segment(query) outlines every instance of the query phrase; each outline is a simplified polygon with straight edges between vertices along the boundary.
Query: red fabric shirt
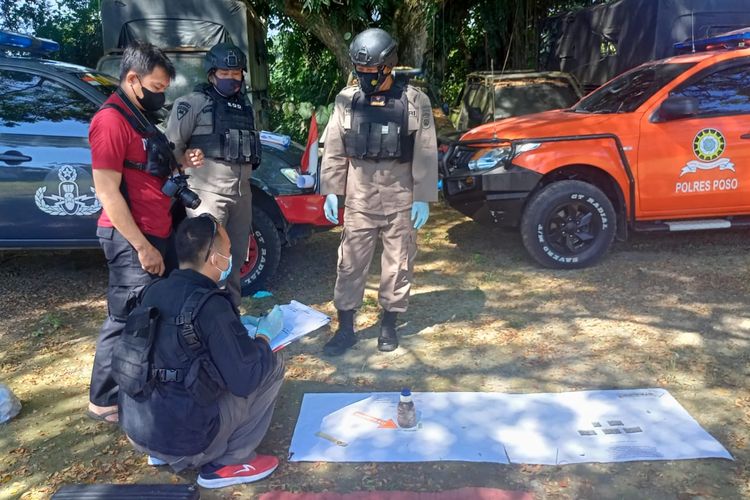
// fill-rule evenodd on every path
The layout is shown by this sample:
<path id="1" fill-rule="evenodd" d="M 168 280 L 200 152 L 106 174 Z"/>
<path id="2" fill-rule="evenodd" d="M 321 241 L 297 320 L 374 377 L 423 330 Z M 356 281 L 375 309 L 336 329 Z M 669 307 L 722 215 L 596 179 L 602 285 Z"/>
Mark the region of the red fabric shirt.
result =
<path id="1" fill-rule="evenodd" d="M 166 238 L 171 234 L 172 220 L 170 211 L 171 199 L 160 191 L 164 181 L 143 171 L 124 167 L 125 160 L 137 163 L 145 163 L 147 159 L 145 140 L 116 109 L 107 108 L 96 113 L 90 125 L 89 132 L 92 160 L 92 169 L 103 169 L 114 170 L 122 173 L 128 197 L 128 204 L 135 223 L 143 233 L 161 238 Z M 97 224 L 102 227 L 114 227 L 104 209 L 103 209 Z M 117 94 L 113 94 L 106 102 L 115 104 L 131 113 Z"/>

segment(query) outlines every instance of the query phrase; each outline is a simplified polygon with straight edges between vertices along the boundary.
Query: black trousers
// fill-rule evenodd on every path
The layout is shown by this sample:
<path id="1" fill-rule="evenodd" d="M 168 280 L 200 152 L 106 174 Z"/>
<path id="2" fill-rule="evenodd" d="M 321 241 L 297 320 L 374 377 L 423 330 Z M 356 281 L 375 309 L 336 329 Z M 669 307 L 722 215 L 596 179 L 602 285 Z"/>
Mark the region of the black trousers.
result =
<path id="1" fill-rule="evenodd" d="M 109 279 L 107 294 L 108 318 L 103 322 L 97 342 L 90 386 L 90 402 L 98 406 L 115 406 L 118 400 L 118 387 L 111 375 L 111 362 L 112 352 L 116 341 L 123 331 L 128 314 L 135 305 L 141 290 L 159 276 L 149 274 L 142 269 L 137 252 L 127 240 L 114 228 L 97 227 L 97 235 L 108 263 Z M 146 234 L 147 239 L 164 256 L 167 251 L 169 239 L 159 238 Z M 167 269 L 165 275 L 171 270 Z"/>

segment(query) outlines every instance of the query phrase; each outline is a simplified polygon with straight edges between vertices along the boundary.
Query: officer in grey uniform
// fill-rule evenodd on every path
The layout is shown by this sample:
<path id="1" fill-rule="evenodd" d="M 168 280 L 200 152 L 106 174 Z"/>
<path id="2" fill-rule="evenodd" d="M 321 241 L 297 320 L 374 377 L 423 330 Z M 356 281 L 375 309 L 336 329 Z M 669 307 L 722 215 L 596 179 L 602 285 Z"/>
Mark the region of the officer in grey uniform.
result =
<path id="1" fill-rule="evenodd" d="M 232 43 L 222 42 L 211 48 L 204 61 L 208 82 L 197 86 L 193 92 L 175 101 L 167 126 L 166 135 L 173 144 L 176 158 L 180 159 L 186 150 L 201 149 L 206 157 L 202 169 L 187 169 L 189 187 L 200 196 L 202 203 L 196 210 L 187 210 L 189 218 L 209 212 L 225 227 L 231 242 L 232 268 L 225 284 L 236 307 L 240 305 L 241 299 L 240 269 L 246 260 L 251 229 L 252 207 L 250 180 L 252 171 L 261 162 L 261 147 L 259 134 L 255 129 L 253 108 L 243 90 L 247 56 Z"/>
<path id="2" fill-rule="evenodd" d="M 355 37 L 350 46 L 350 55 L 359 85 L 346 87 L 337 96 L 332 116 L 327 127 L 321 171 L 321 193 L 326 195 L 324 210 L 329 222 L 338 223 L 338 197 L 345 197 L 345 218 L 339 253 L 334 300 L 338 312 L 339 328 L 333 338 L 325 345 L 324 353 L 337 356 L 356 343 L 353 314 L 362 303 L 368 271 L 378 238 L 383 245 L 379 294 L 379 302 L 384 310 L 378 340 L 379 351 L 392 351 L 398 347 L 396 328 L 397 314 L 407 310 L 416 251 L 416 232 L 429 218 L 429 202 L 437 201 L 438 172 L 436 134 L 429 98 L 419 90 L 393 77 L 392 70 L 397 61 L 397 43 L 386 31 L 370 28 Z"/>

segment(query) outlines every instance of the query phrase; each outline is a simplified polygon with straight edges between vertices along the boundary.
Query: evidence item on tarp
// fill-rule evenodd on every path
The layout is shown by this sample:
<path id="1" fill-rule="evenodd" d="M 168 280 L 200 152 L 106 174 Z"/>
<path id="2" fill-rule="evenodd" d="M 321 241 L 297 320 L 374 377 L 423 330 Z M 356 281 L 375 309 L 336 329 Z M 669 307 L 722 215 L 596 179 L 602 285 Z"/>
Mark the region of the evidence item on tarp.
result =
<path id="1" fill-rule="evenodd" d="M 228 98 L 221 96 L 212 85 L 204 85 L 199 88 L 213 102 L 212 109 L 212 131 L 206 134 L 194 133 L 190 140 L 190 147 L 201 149 L 206 157 L 237 163 L 250 163 L 254 166 L 259 166 L 261 159 L 261 148 L 260 133 L 256 130 L 251 107 L 245 96 L 241 94 Z"/>
<path id="2" fill-rule="evenodd" d="M 409 134 L 408 123 L 409 105 L 405 89 L 399 86 L 386 92 L 367 96 L 359 90 L 354 94 L 351 105 L 350 124 L 345 123 L 343 140 L 346 155 L 353 158 L 376 160 L 399 160 L 403 162 L 409 162 L 413 159 L 414 136 Z"/>
<path id="3" fill-rule="evenodd" d="M 399 402 L 397 408 L 397 422 L 400 428 L 414 428 L 417 424 L 417 420 L 416 411 L 411 392 L 409 388 L 403 388 L 399 397 Z"/>

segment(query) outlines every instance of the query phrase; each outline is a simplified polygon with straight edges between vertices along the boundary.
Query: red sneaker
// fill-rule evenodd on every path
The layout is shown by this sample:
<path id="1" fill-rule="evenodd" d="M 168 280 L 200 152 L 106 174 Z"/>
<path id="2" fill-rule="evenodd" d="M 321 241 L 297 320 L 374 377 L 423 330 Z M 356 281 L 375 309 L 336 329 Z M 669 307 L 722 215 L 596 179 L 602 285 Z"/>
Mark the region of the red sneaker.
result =
<path id="1" fill-rule="evenodd" d="M 227 465 L 211 473 L 200 473 L 197 480 L 198 485 L 207 488 L 220 488 L 233 485 L 258 481 L 268 476 L 278 467 L 279 461 L 275 456 L 267 455 L 257 455 L 253 460 L 248 463 Z"/>

